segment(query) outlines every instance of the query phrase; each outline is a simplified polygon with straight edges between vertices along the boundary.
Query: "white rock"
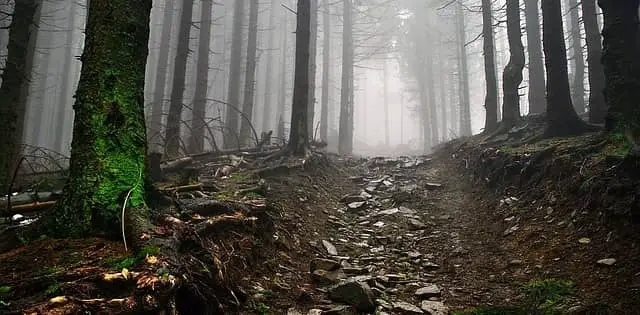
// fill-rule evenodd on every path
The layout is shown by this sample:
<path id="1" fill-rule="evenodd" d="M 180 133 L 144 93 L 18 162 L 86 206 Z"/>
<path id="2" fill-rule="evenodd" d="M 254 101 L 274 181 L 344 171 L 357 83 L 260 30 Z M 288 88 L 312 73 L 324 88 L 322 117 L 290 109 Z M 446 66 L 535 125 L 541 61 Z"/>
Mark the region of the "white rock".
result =
<path id="1" fill-rule="evenodd" d="M 24 218 L 24 216 L 20 214 L 16 214 L 12 216 L 11 219 L 14 222 L 18 222 L 23 220 Z"/>
<path id="2" fill-rule="evenodd" d="M 581 244 L 588 244 L 592 241 L 590 240 L 592 239 L 584 237 L 582 238 L 581 238 L 577 241 Z"/>
<path id="3" fill-rule="evenodd" d="M 334 245 L 329 242 L 325 240 L 322 240 L 322 243 L 324 247 L 330 255 L 337 256 L 338 254 L 338 252 Z"/>
<path id="4" fill-rule="evenodd" d="M 374 226 L 379 228 L 384 226 L 386 224 L 384 223 L 385 222 L 379 221 L 373 224 Z"/>
<path id="5" fill-rule="evenodd" d="M 436 301 L 422 301 L 421 305 L 421 309 L 427 314 L 432 315 L 445 315 L 449 314 L 449 309 L 442 302 Z"/>
<path id="6" fill-rule="evenodd" d="M 427 298 L 435 296 L 439 296 L 441 294 L 441 290 L 437 285 L 433 284 L 429 284 L 419 289 L 415 292 L 415 295 L 419 297 Z"/>
<path id="7" fill-rule="evenodd" d="M 597 264 L 611 266 L 615 264 L 616 263 L 616 259 L 612 258 L 605 258 L 607 259 L 602 259 L 597 261 Z"/>

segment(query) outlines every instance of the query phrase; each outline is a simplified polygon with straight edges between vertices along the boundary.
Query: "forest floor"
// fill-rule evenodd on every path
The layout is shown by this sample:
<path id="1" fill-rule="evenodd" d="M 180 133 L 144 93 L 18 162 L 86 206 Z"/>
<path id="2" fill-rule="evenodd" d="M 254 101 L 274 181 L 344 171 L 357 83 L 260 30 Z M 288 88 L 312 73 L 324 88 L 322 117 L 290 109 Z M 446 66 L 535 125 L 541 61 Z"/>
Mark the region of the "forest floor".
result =
<path id="1" fill-rule="evenodd" d="M 393 158 L 347 158 L 325 154 L 305 160 L 290 159 L 259 170 L 233 156 L 229 160 L 235 169 L 230 175 L 215 178 L 215 186 L 204 183 L 226 163 L 198 161 L 199 179 L 196 191 L 172 190 L 173 203 L 154 219 L 158 226 L 151 238 L 180 240 L 178 248 L 169 249 L 171 242 L 159 242 L 134 257 L 124 252 L 121 242 L 100 239 L 78 240 L 39 240 L 0 255 L 0 313 L 74 314 L 82 310 L 94 313 L 139 313 L 143 310 L 195 314 L 349 314 L 368 313 L 389 314 L 565 314 L 640 314 L 640 262 L 637 164 L 620 155 L 621 143 L 596 134 L 519 144 L 531 135 L 516 127 L 505 136 L 489 139 L 482 135 L 448 143 L 429 156 Z"/>

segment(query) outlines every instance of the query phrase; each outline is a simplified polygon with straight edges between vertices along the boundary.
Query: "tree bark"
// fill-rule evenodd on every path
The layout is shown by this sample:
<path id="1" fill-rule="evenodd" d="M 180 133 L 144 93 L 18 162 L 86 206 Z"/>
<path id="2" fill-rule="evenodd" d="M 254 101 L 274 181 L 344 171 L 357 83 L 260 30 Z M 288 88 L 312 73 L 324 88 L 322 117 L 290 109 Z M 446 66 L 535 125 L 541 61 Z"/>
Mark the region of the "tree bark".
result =
<path id="1" fill-rule="evenodd" d="M 542 50 L 542 44 L 540 31 L 539 10 L 539 0 L 525 0 L 525 13 L 527 40 L 527 48 L 529 60 L 528 73 L 529 90 L 528 94 L 529 114 L 539 114 L 544 113 L 546 108 L 545 91 L 545 77 Z"/>
<path id="2" fill-rule="evenodd" d="M 241 142 L 245 145 L 249 144 L 249 139 L 251 135 L 251 124 L 254 105 L 256 65 L 257 45 L 258 21 L 259 0 L 249 0 L 250 7 L 249 20 L 249 26 L 247 50 L 246 70 L 245 77 L 244 99 L 242 111 L 246 119 L 243 119 L 241 123 L 240 136 Z"/>
<path id="3" fill-rule="evenodd" d="M 154 92 L 150 125 L 149 131 L 150 135 L 149 140 L 150 150 L 159 152 L 163 151 L 161 137 L 163 126 L 163 116 L 165 99 L 164 94 L 168 69 L 170 45 L 169 44 L 171 36 L 172 24 L 172 15 L 174 11 L 174 5 L 173 0 L 165 0 L 162 31 L 160 42 L 161 43 L 158 56 Z"/>
<path id="4" fill-rule="evenodd" d="M 561 4 L 556 0 L 542 0 L 543 24 L 543 45 L 545 57 L 545 63 L 547 75 L 547 111 L 548 129 L 546 133 L 547 136 L 565 136 L 579 134 L 584 131 L 586 124 L 580 120 L 573 107 L 570 93 L 566 49 L 564 38 Z"/>
<path id="5" fill-rule="evenodd" d="M 321 118 L 320 121 L 320 139 L 325 142 L 328 141 L 328 136 L 329 92 L 330 71 L 331 41 L 331 22 L 329 0 L 323 0 L 323 57 L 322 90 Z"/>
<path id="6" fill-rule="evenodd" d="M 307 125 L 309 138 L 314 139 L 315 137 L 315 126 L 314 122 L 315 114 L 315 107 L 316 99 L 315 95 L 316 83 L 315 85 L 317 69 L 316 63 L 317 47 L 318 23 L 318 0 L 310 0 L 311 11 L 310 20 L 310 46 L 309 79 L 309 89 L 308 98 L 309 96 L 308 106 Z"/>
<path id="7" fill-rule="evenodd" d="M 470 112 L 470 98 L 469 77 L 466 44 L 466 29 L 465 20 L 462 3 L 458 2 L 456 15 L 458 23 L 456 23 L 459 60 L 460 66 L 459 78 L 460 82 L 460 126 L 461 130 L 460 131 L 462 136 L 469 136 L 472 134 Z"/>
<path id="8" fill-rule="evenodd" d="M 277 134 L 277 138 L 284 141 L 284 132 L 285 134 L 284 125 L 284 117 L 286 97 L 286 90 L 288 73 L 287 62 L 288 32 L 288 19 L 285 14 L 283 21 L 282 34 L 281 59 L 281 66 L 280 81 L 279 94 L 278 109 Z"/>
<path id="9" fill-rule="evenodd" d="M 209 127 L 206 124 L 206 110 L 208 86 L 210 41 L 213 16 L 213 0 L 202 0 L 200 23 L 200 32 L 199 37 L 196 81 L 196 85 L 195 89 L 192 114 L 190 142 L 189 151 L 193 153 L 204 152 L 204 139 L 205 129 Z M 214 138 L 211 142 L 215 143 Z"/>
<path id="10" fill-rule="evenodd" d="M 503 72 L 503 91 L 504 95 L 503 104 L 503 118 L 502 122 L 505 126 L 505 128 L 509 128 L 515 124 L 520 118 L 520 104 L 519 87 L 523 79 L 522 71 L 525 64 L 525 59 L 524 48 L 521 39 L 520 12 L 519 11 L 519 0 L 507 0 L 506 4 L 507 18 L 507 30 L 510 55 L 510 59 Z"/>
<path id="11" fill-rule="evenodd" d="M 583 19 L 586 37 L 589 89 L 589 123 L 604 124 L 606 113 L 606 106 L 604 96 L 605 80 L 603 67 L 601 61 L 602 55 L 602 51 L 599 28 L 598 24 L 596 6 L 596 0 L 583 0 L 581 3 L 583 15 Z"/>
<path id="12" fill-rule="evenodd" d="M 146 212 L 145 198 L 146 154 L 146 134 L 144 110 L 144 79 L 148 46 L 151 0 L 93 0 L 89 10 L 80 82 L 76 94 L 74 126 L 70 166 L 70 176 L 62 198 L 45 221 L 48 225 L 48 235 L 58 237 L 86 235 L 93 229 L 111 236 L 119 235 L 123 204 L 126 208 L 127 222 L 137 223 L 126 227 L 127 233 L 132 232 L 135 240 L 141 236 L 135 233 Z"/>
<path id="13" fill-rule="evenodd" d="M 343 0 L 344 9 L 343 16 L 343 47 L 342 70 L 341 95 L 340 120 L 339 133 L 339 146 L 338 144 L 339 153 L 346 155 L 351 154 L 353 150 L 353 63 L 354 59 L 353 42 L 353 13 L 352 0 Z"/>
<path id="14" fill-rule="evenodd" d="M 604 93 L 606 103 L 609 107 L 606 119 L 606 129 L 610 132 L 624 134 L 636 147 L 640 140 L 640 106 L 637 105 L 640 98 L 640 78 L 638 68 L 637 42 L 638 34 L 638 8 L 640 0 L 599 0 L 598 3 L 604 14 L 603 45 L 603 55 L 602 59 L 606 81 Z"/>
<path id="15" fill-rule="evenodd" d="M 483 48 L 485 80 L 486 89 L 485 102 L 484 104 L 486 116 L 485 121 L 485 132 L 492 132 L 497 126 L 498 117 L 497 116 L 498 101 L 497 94 L 497 81 L 495 69 L 495 61 L 492 14 L 491 0 L 482 0 L 483 26 Z"/>
<path id="16" fill-rule="evenodd" d="M 7 48 L 7 55 L 4 70 L 1 75 L 2 81 L 0 88 L 0 127 L 0 146 L 3 150 L 0 154 L 0 189 L 4 194 L 4 189 L 10 180 L 12 170 L 16 165 L 20 152 L 19 148 L 22 141 L 28 87 L 32 69 L 32 62 L 29 49 L 35 49 L 34 37 L 36 33 L 37 23 L 35 19 L 38 11 L 38 7 L 42 6 L 42 2 L 37 0 L 24 0 L 15 2 L 11 25 L 9 27 L 9 42 Z"/>
<path id="17" fill-rule="evenodd" d="M 168 114 L 165 141 L 165 148 L 167 156 L 174 157 L 180 155 L 181 139 L 182 110 L 183 108 L 187 63 L 189 52 L 189 41 L 191 25 L 192 25 L 193 0 L 185 0 L 183 4 L 180 20 L 180 28 L 178 38 L 178 44 L 174 64 L 173 80 L 170 105 Z"/>
<path id="18" fill-rule="evenodd" d="M 65 135 L 63 131 L 65 128 L 65 119 L 67 115 L 66 109 L 69 101 L 69 96 L 68 92 L 73 81 L 73 72 L 71 63 L 74 57 L 73 54 L 73 48 L 76 10 L 75 6 L 75 2 L 69 2 L 70 8 L 68 18 L 68 28 L 66 35 L 66 43 L 64 59 L 64 63 L 62 68 L 61 87 L 58 103 L 58 112 L 56 116 L 56 123 L 54 129 L 58 131 L 55 137 L 55 141 L 53 145 L 54 150 L 61 152 L 65 151 L 62 144 Z"/>
<path id="19" fill-rule="evenodd" d="M 274 81 L 275 81 L 273 68 L 276 61 L 274 51 L 276 48 L 275 40 L 277 11 L 280 7 L 278 0 L 272 0 L 270 7 L 268 47 L 267 56 L 267 62 L 265 76 L 265 96 L 262 120 L 262 132 L 269 132 L 273 126 L 273 120 L 272 116 L 273 99 L 275 86 Z"/>
<path id="20" fill-rule="evenodd" d="M 431 47 L 425 52 L 427 56 L 426 75 L 426 91 L 428 98 L 427 107 L 426 109 L 428 114 L 429 120 L 427 123 L 429 128 L 431 129 L 430 133 L 431 139 L 431 144 L 435 146 L 438 142 L 438 123 L 436 93 L 434 79 L 435 76 L 433 55 L 435 50 Z"/>
<path id="21" fill-rule="evenodd" d="M 572 99 L 574 107 L 577 113 L 585 113 L 585 104 L 584 97 L 585 93 L 584 84 L 584 78 L 585 66 L 584 55 L 582 47 L 582 41 L 581 37 L 579 9 L 577 0 L 568 0 L 570 10 L 571 30 L 570 28 L 573 57 L 574 62 L 573 63 L 574 67 L 572 85 L 572 92 L 573 96 Z"/>
<path id="22" fill-rule="evenodd" d="M 297 11 L 296 46 L 295 68 L 294 89 L 290 132 L 288 148 L 293 155 L 303 155 L 307 154 L 309 146 L 309 138 L 307 125 L 308 121 L 307 117 L 309 109 L 309 90 L 310 72 L 309 74 L 311 32 L 310 28 L 311 20 L 311 0 L 298 0 Z"/>
<path id="23" fill-rule="evenodd" d="M 232 106 L 239 106 L 240 100 L 240 91 L 242 52 L 242 26 L 244 14 L 244 4 L 245 0 L 236 0 L 234 3 L 233 24 L 232 33 L 231 54 L 229 80 L 227 102 Z M 239 146 L 238 139 L 239 116 L 237 112 L 227 107 L 225 117 L 224 148 L 228 149 Z"/>

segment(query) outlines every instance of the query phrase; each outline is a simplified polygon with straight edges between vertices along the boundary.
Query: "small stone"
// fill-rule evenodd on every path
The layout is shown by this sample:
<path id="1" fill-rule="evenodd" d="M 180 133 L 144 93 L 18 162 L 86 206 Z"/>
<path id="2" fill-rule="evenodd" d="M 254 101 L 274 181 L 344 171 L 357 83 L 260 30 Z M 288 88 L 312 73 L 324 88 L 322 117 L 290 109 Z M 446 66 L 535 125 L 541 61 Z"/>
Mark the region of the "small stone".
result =
<path id="1" fill-rule="evenodd" d="M 411 252 L 407 252 L 409 253 L 407 254 L 409 258 L 414 259 L 421 257 L 422 255 L 421 253 L 414 251 L 409 251 Z"/>
<path id="2" fill-rule="evenodd" d="M 519 229 L 519 226 L 517 225 L 515 225 L 511 227 L 504 231 L 503 236 L 507 236 L 514 233 L 515 232 Z"/>
<path id="3" fill-rule="evenodd" d="M 366 201 L 367 198 L 364 197 L 360 195 L 353 195 L 349 194 L 344 196 L 339 200 L 342 202 L 348 204 L 355 202 L 362 202 Z"/>
<path id="4" fill-rule="evenodd" d="M 334 245 L 328 241 L 324 240 L 322 240 L 322 243 L 324 247 L 330 255 L 337 256 L 338 254 L 338 252 Z"/>
<path id="5" fill-rule="evenodd" d="M 597 264 L 611 266 L 615 264 L 617 262 L 616 259 L 612 258 L 605 258 L 607 259 L 602 259 L 597 261 Z"/>
<path id="6" fill-rule="evenodd" d="M 372 225 L 379 228 L 380 228 L 384 226 L 385 224 L 384 222 L 380 221 L 377 222 Z"/>
<path id="7" fill-rule="evenodd" d="M 406 302 L 396 302 L 392 305 L 394 305 L 394 309 L 402 312 L 402 314 L 424 314 L 424 313 L 421 309 L 414 305 Z"/>
<path id="8" fill-rule="evenodd" d="M 334 271 L 340 268 L 341 267 L 340 262 L 333 260 L 329 259 L 318 258 L 314 259 L 310 262 L 310 272 L 320 269 L 328 271 Z"/>
<path id="9" fill-rule="evenodd" d="M 584 237 L 582 238 L 581 238 L 577 241 L 581 244 L 588 244 L 592 241 L 590 240 L 592 239 Z"/>
<path id="10" fill-rule="evenodd" d="M 365 204 L 367 202 L 363 201 L 359 201 L 361 202 L 352 202 L 348 204 L 349 209 L 351 209 L 353 210 L 362 208 Z"/>
<path id="11" fill-rule="evenodd" d="M 429 190 L 434 190 L 443 188 L 443 185 L 439 183 L 432 183 L 428 182 L 425 184 L 425 188 Z"/>
<path id="12" fill-rule="evenodd" d="M 426 261 L 422 264 L 424 268 L 429 269 L 437 269 L 441 267 L 437 264 L 432 262 Z"/>
<path id="13" fill-rule="evenodd" d="M 397 213 L 401 211 L 397 208 L 393 208 L 391 209 L 383 210 L 378 212 L 377 215 L 392 215 Z"/>
<path id="14" fill-rule="evenodd" d="M 449 309 L 442 302 L 436 301 L 422 301 L 421 305 L 421 309 L 430 315 L 445 315 L 449 314 Z"/>
<path id="15" fill-rule="evenodd" d="M 308 311 L 307 315 L 321 315 L 323 311 L 320 309 L 312 309 Z"/>
<path id="16" fill-rule="evenodd" d="M 335 284 L 342 280 L 347 278 L 346 274 L 341 270 L 332 271 L 328 271 L 320 269 L 313 271 L 311 275 L 313 280 L 318 283 L 327 285 L 331 284 Z"/>
<path id="17" fill-rule="evenodd" d="M 509 263 L 509 265 L 520 265 L 522 264 L 522 260 L 514 259 L 513 261 L 512 259 Z"/>
<path id="18" fill-rule="evenodd" d="M 427 284 L 429 285 L 423 287 L 419 289 L 415 292 L 415 295 L 422 298 L 427 298 L 435 296 L 440 296 L 441 292 L 441 290 L 437 285 L 433 284 Z"/>
<path id="19" fill-rule="evenodd" d="M 418 230 L 425 229 L 426 227 L 426 225 L 422 222 L 416 219 L 410 219 L 409 222 L 410 227 L 413 229 Z"/>

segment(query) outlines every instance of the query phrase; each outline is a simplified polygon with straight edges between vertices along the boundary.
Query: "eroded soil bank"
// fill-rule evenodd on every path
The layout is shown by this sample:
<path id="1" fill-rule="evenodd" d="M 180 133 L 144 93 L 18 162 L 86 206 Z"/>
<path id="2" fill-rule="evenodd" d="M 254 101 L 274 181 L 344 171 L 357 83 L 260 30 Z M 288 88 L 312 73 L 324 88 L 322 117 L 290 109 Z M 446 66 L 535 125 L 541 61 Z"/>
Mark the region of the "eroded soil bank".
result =
<path id="1" fill-rule="evenodd" d="M 626 175 L 622 160 L 609 157 L 607 145 L 598 146 L 601 139 L 595 136 L 529 146 L 479 143 L 481 139 L 469 139 L 448 144 L 434 155 L 422 157 L 358 159 L 325 155 L 306 160 L 290 160 L 257 170 L 240 154 L 221 163 L 203 160 L 196 163 L 197 180 L 183 182 L 180 189 L 168 187 L 171 202 L 156 219 L 158 229 L 149 237 L 161 239 L 141 255 L 132 256 L 123 252 L 119 243 L 99 239 L 76 241 L 45 239 L 0 255 L 0 281 L 4 311 L 18 313 L 23 309 L 37 313 L 70 314 L 84 310 L 94 313 L 155 313 L 164 312 L 228 314 L 355 314 L 365 312 L 385 314 L 444 314 L 482 307 L 508 306 L 492 309 L 500 314 L 516 314 L 530 311 L 593 314 L 633 314 L 640 306 L 640 258 L 634 221 L 636 180 Z M 530 302 L 531 291 L 541 292 L 542 301 Z M 563 288 L 553 291 L 558 282 Z"/>

